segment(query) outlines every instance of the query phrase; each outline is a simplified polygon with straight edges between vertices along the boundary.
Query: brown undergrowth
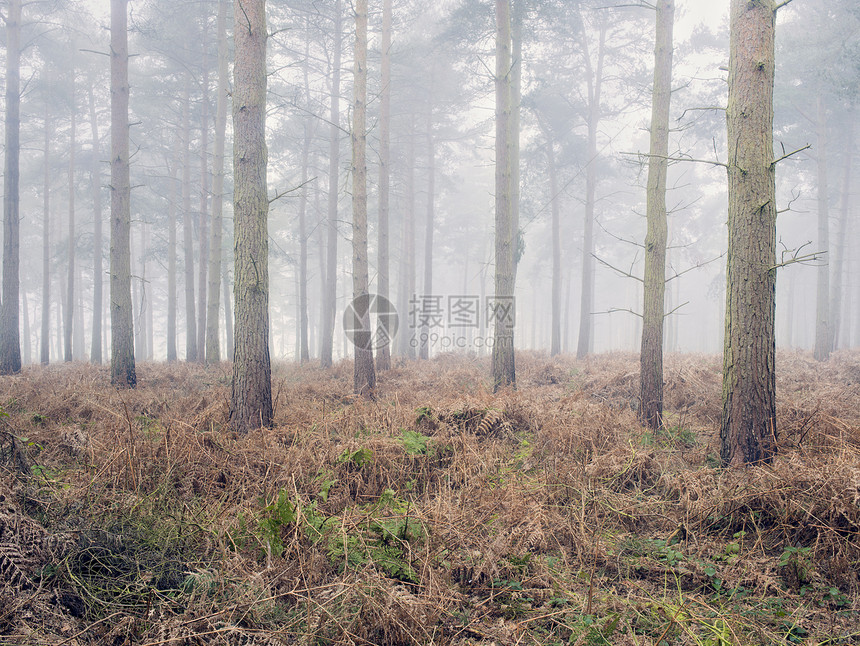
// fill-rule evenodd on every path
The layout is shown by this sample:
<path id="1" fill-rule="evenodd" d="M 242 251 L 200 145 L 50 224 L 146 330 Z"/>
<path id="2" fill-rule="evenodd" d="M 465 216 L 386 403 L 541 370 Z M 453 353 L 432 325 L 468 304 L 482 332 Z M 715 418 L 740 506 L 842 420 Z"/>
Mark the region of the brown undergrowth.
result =
<path id="1" fill-rule="evenodd" d="M 840 353 L 821 365 L 801 352 L 779 356 L 780 455 L 772 465 L 722 471 L 717 464 L 721 380 L 719 359 L 705 356 L 671 356 L 666 361 L 666 428 L 652 433 L 635 421 L 638 363 L 633 355 L 607 355 L 584 361 L 524 353 L 519 356 L 519 391 L 490 393 L 486 360 L 446 355 L 427 362 L 402 362 L 381 376 L 375 402 L 353 397 L 349 362 L 324 371 L 310 366 L 279 365 L 274 376 L 276 427 L 240 437 L 227 429 L 228 366 L 141 365 L 136 391 L 112 390 L 107 369 L 83 365 L 27 369 L 18 377 L 0 379 L 0 404 L 7 415 L 0 430 L 0 644 L 90 645 L 477 644 L 737 644 L 856 643 L 860 623 L 860 353 Z"/>

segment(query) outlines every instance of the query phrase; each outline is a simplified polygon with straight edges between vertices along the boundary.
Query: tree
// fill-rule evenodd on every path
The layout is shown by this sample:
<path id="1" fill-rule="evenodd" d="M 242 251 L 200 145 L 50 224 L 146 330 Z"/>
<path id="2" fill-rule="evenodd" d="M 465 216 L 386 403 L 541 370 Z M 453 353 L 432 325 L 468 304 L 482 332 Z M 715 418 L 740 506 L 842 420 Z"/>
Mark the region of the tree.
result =
<path id="1" fill-rule="evenodd" d="M 197 330 L 194 288 L 194 257 L 193 224 L 191 208 L 191 187 L 190 174 L 191 170 L 190 151 L 191 128 L 190 123 L 190 79 L 186 77 L 182 98 L 182 129 L 183 133 L 182 144 L 182 186 L 183 238 L 184 260 L 186 335 L 186 361 L 197 361 L 198 355 Z"/>
<path id="2" fill-rule="evenodd" d="M 723 380 L 723 405 L 721 425 L 721 460 L 724 466 L 771 461 L 776 452 L 775 361 L 775 304 L 776 226 L 775 163 L 773 155 L 773 109 L 775 5 L 773 0 L 732 0 L 730 12 L 731 38 L 726 116 L 728 139 L 728 229 L 727 282 Z"/>
<path id="3" fill-rule="evenodd" d="M 817 221 L 818 233 L 817 242 L 819 251 L 826 253 L 830 252 L 828 179 L 827 164 L 827 108 L 823 95 L 819 92 L 816 103 L 817 115 L 816 121 L 817 161 Z M 821 262 L 817 268 L 816 311 L 815 339 L 813 355 L 816 360 L 823 361 L 829 357 L 832 346 L 830 311 L 830 263 Z"/>
<path id="4" fill-rule="evenodd" d="M 64 313 L 64 361 L 70 363 L 73 359 L 73 350 L 72 346 L 73 336 L 75 284 L 75 256 L 76 252 L 75 225 L 75 158 L 76 136 L 76 118 L 77 108 L 75 103 L 74 80 L 72 77 L 70 136 L 68 176 L 69 191 L 68 204 L 68 229 L 67 252 L 68 257 L 66 295 L 66 307 Z"/>
<path id="5" fill-rule="evenodd" d="M 514 346 L 514 321 L 513 304 L 517 231 L 514 227 L 514 220 L 511 163 L 512 151 L 512 125 L 511 121 L 512 103 L 512 58 L 510 0 L 496 0 L 495 6 L 496 24 L 496 58 L 495 81 L 496 90 L 495 189 L 495 303 L 494 312 L 494 342 L 492 358 L 492 374 L 494 391 L 506 386 L 516 386 Z"/>
<path id="6" fill-rule="evenodd" d="M 129 123 L 128 119 L 129 101 L 127 12 L 128 0 L 111 0 L 111 242 L 110 265 L 111 337 L 111 382 L 115 387 L 132 388 L 136 385 L 133 326 L 133 310 L 131 294 L 130 249 L 130 187 L 129 164 Z"/>
<path id="7" fill-rule="evenodd" d="M 665 273 L 667 237 L 666 186 L 673 47 L 674 0 L 660 0 L 656 7 L 656 29 L 655 60 L 647 188 L 647 230 L 645 245 L 644 300 L 640 363 L 640 392 L 638 416 L 641 422 L 654 430 L 663 424 L 663 327 L 666 278 Z"/>
<path id="8" fill-rule="evenodd" d="M 367 0 L 355 0 L 355 30 L 353 126 L 351 132 L 353 156 L 353 304 L 359 304 L 355 309 L 356 317 L 354 323 L 360 331 L 356 334 L 354 348 L 354 393 L 372 397 L 376 384 L 376 378 L 369 319 L 369 309 L 360 304 L 368 296 L 368 244 L 367 219 L 366 111 L 367 107 Z"/>
<path id="9" fill-rule="evenodd" d="M 102 255 L 103 239 L 102 206 L 102 187 L 100 165 L 100 142 L 96 112 L 93 85 L 91 81 L 88 90 L 89 112 L 92 142 L 91 177 L 94 227 L 93 228 L 93 304 L 91 350 L 90 360 L 94 364 L 100 364 L 102 360 L 102 342 L 103 286 L 102 273 L 103 259 Z"/>
<path id="10" fill-rule="evenodd" d="M 265 138 L 265 122 L 267 89 L 266 62 L 267 33 L 265 15 L 265 0 L 234 0 L 234 29 L 235 51 L 233 105 L 234 149 L 234 259 L 235 335 L 230 412 L 230 422 L 235 431 L 246 433 L 252 429 L 271 426 L 273 415 L 269 345 L 269 320 L 268 231 L 267 152 Z"/>
<path id="11" fill-rule="evenodd" d="M 326 290 L 323 296 L 323 305 L 321 351 L 321 367 L 328 367 L 332 366 L 337 292 L 338 200 L 340 153 L 340 96 L 342 45 L 342 0 L 336 0 L 334 10 L 333 51 L 331 72 L 329 154 L 327 226 L 326 261 Z"/>
<path id="12" fill-rule="evenodd" d="M 392 0 L 383 0 L 381 51 L 381 90 L 379 123 L 380 131 L 379 154 L 379 213 L 378 236 L 378 294 L 386 299 L 390 298 L 389 253 L 389 202 L 390 180 L 391 80 L 391 46 Z M 391 349 L 390 343 L 383 343 L 377 350 L 376 363 L 378 370 L 389 370 L 391 363 L 390 355 Z"/>
<path id="13" fill-rule="evenodd" d="M 2 293 L 0 308 L 0 374 L 17 374 L 21 369 L 20 335 L 19 328 L 19 268 L 20 264 L 19 201 L 20 111 L 20 56 L 21 0 L 9 0 L 6 18 L 6 83 L 5 158 L 3 211 L 4 221 Z"/>
<path id="14" fill-rule="evenodd" d="M 207 363 L 216 363 L 221 360 L 219 336 L 219 322 L 221 267 L 222 254 L 224 170 L 227 104 L 228 47 L 226 22 L 227 0 L 219 0 L 217 24 L 218 40 L 218 72 L 213 171 L 213 190 L 211 240 L 209 254 L 207 316 L 206 321 L 205 359 Z"/>
<path id="15" fill-rule="evenodd" d="M 577 350 L 577 358 L 583 358 L 591 352 L 593 344 L 594 274 L 594 229 L 597 176 L 597 160 L 598 154 L 597 141 L 598 129 L 601 113 L 601 97 L 604 75 L 603 71 L 606 51 L 605 42 L 608 27 L 604 18 L 599 23 L 598 44 L 596 55 L 596 64 L 593 64 L 584 27 L 582 32 L 583 54 L 586 70 L 587 92 L 587 106 L 588 154 L 586 170 L 586 187 L 584 229 L 582 253 L 582 276 L 580 300 L 580 323 Z"/>

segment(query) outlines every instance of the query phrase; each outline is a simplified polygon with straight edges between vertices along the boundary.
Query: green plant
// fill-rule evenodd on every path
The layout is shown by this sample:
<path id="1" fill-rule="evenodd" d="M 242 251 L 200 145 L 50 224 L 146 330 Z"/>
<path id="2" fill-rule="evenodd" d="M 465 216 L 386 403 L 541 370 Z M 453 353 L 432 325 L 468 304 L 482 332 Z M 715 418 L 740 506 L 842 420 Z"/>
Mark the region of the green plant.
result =
<path id="1" fill-rule="evenodd" d="M 337 459 L 337 464 L 345 464 L 352 465 L 360 469 L 366 465 L 372 463 L 373 459 L 373 452 L 370 448 L 362 447 L 354 451 L 347 449 L 345 449 Z"/>
<path id="2" fill-rule="evenodd" d="M 426 455 L 432 452 L 432 438 L 411 430 L 402 430 L 401 441 L 406 451 L 410 455 Z"/>
<path id="3" fill-rule="evenodd" d="M 789 545 L 784 548 L 779 560 L 778 564 L 783 570 L 783 578 L 790 587 L 799 588 L 802 595 L 806 592 L 805 587 L 810 582 L 813 569 L 811 558 L 811 547 L 798 547 Z"/>
<path id="4" fill-rule="evenodd" d="M 296 522 L 297 518 L 297 508 L 290 500 L 286 490 L 281 490 L 275 500 L 263 508 L 259 522 L 259 526 L 264 543 L 272 554 L 276 556 L 281 556 L 284 550 L 284 545 L 282 541 L 282 530 Z"/>
<path id="5" fill-rule="evenodd" d="M 428 406 L 423 406 L 416 409 L 416 423 L 420 423 L 425 420 L 431 421 L 433 417 L 431 408 Z"/>

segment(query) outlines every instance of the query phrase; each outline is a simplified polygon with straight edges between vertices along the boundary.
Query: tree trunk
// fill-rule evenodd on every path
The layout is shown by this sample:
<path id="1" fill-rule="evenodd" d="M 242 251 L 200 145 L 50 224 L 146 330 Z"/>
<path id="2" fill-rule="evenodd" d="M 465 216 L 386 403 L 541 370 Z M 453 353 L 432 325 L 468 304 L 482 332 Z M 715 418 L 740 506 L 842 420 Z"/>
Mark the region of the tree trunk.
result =
<path id="1" fill-rule="evenodd" d="M 178 181 L 173 171 L 170 178 L 170 190 L 167 207 L 168 215 L 168 271 L 167 324 L 167 362 L 173 362 L 177 360 L 177 293 L 176 280 L 177 270 L 176 266 L 177 252 L 177 229 L 176 206 L 178 194 L 177 185 Z"/>
<path id="2" fill-rule="evenodd" d="M 337 296 L 337 274 L 338 212 L 340 149 L 340 100 L 342 41 L 342 0 L 335 1 L 334 33 L 334 49 L 332 63 L 332 83 L 330 99 L 330 114 L 327 235 L 327 267 L 326 272 L 327 288 L 323 296 L 324 314 L 322 324 L 321 367 L 330 367 L 332 362 Z"/>
<path id="3" fill-rule="evenodd" d="M 423 294 L 427 299 L 433 295 L 433 259 L 435 216 L 435 148 L 432 129 L 433 124 L 432 107 L 431 105 L 427 124 L 428 184 L 428 199 L 425 226 L 424 271 Z M 430 316 L 423 315 L 424 322 L 420 338 L 419 358 L 423 360 L 429 359 L 431 334 L 429 324 Z"/>
<path id="4" fill-rule="evenodd" d="M 209 188 L 208 144 L 209 134 L 209 80 L 208 57 L 208 20 L 204 20 L 202 54 L 201 58 L 203 67 L 202 90 L 201 123 L 201 149 L 200 153 L 201 173 L 201 179 L 198 216 L 199 220 L 198 232 L 199 236 L 198 283 L 197 347 L 197 361 L 205 362 L 205 348 L 207 308 L 207 272 L 209 261 L 209 212 L 208 208 Z"/>
<path id="5" fill-rule="evenodd" d="M 49 111 L 50 103 L 46 101 L 44 120 L 44 173 L 43 196 L 42 287 L 41 331 L 40 340 L 40 363 L 47 366 L 50 361 L 50 319 L 51 299 L 50 290 L 51 282 L 50 267 L 51 263 L 50 244 L 51 223 L 50 212 L 50 180 L 51 176 L 50 159 L 50 143 L 53 137 L 53 129 Z"/>
<path id="6" fill-rule="evenodd" d="M 775 360 L 775 287 L 776 235 L 775 168 L 773 153 L 773 102 L 775 7 L 773 0 L 731 0 L 731 33 L 727 108 L 729 209 L 728 218 L 727 295 L 723 379 L 723 408 L 721 424 L 721 459 L 724 466 L 770 461 L 776 453 Z"/>
<path id="7" fill-rule="evenodd" d="M 184 252 L 185 305 L 186 323 L 186 361 L 197 361 L 197 339 L 196 310 L 194 292 L 194 254 L 193 225 L 191 209 L 190 176 L 190 99 L 189 80 L 186 78 L 182 100 L 182 128 L 183 132 L 182 175 L 183 244 Z"/>
<path id="8" fill-rule="evenodd" d="M 229 273 L 225 264 L 222 278 L 225 330 L 225 347 L 227 352 L 226 356 L 230 357 L 234 357 L 234 319 L 232 311 L 231 285 L 230 284 Z"/>
<path id="9" fill-rule="evenodd" d="M 380 130 L 379 171 L 379 212 L 378 235 L 378 294 L 385 299 L 390 299 L 389 218 L 390 163 L 390 142 L 391 58 L 392 0 L 383 0 L 382 34 L 381 43 L 381 89 L 379 126 Z M 391 366 L 391 343 L 382 343 L 377 350 L 376 366 L 379 371 L 389 370 Z"/>
<path id="10" fill-rule="evenodd" d="M 355 315 L 352 326 L 355 331 L 354 344 L 354 393 L 373 398 L 376 384 L 369 311 L 361 299 L 367 299 L 368 289 L 367 179 L 366 146 L 367 70 L 367 0 L 355 0 L 355 13 L 354 98 L 353 110 L 354 115 L 351 133 L 353 156 L 353 195 L 352 199 L 353 213 L 353 311 Z"/>
<path id="11" fill-rule="evenodd" d="M 551 332 L 550 355 L 555 356 L 561 353 L 561 287 L 562 283 L 560 215 L 560 200 L 554 146 L 551 134 L 548 127 L 543 127 L 546 140 L 547 167 L 550 183 L 552 252 L 551 319 Z"/>
<path id="12" fill-rule="evenodd" d="M 313 135 L 313 121 L 309 116 L 305 118 L 301 159 L 301 175 L 298 211 L 299 237 L 300 249 L 298 275 L 298 319 L 299 363 L 307 363 L 310 357 L 308 333 L 308 246 L 307 219 L 309 158 Z M 305 98 L 310 106 L 311 97 L 309 78 L 310 37 L 305 40 L 305 62 L 303 66 L 304 88 Z"/>
<path id="13" fill-rule="evenodd" d="M 71 95 L 72 105 L 71 114 L 68 176 L 68 229 L 67 252 L 68 260 L 67 265 L 66 308 L 64 314 L 64 362 L 70 362 L 74 359 L 73 346 L 73 338 L 75 291 L 75 255 L 76 251 L 75 236 L 75 159 L 76 137 L 76 108 L 74 104 L 74 82 L 72 79 L 72 90 Z"/>
<path id="14" fill-rule="evenodd" d="M 100 365 L 103 359 L 102 350 L 103 283 L 103 237 L 102 206 L 100 156 L 100 143 L 93 87 L 91 82 L 88 89 L 89 112 L 92 141 L 91 180 L 92 184 L 93 224 L 93 306 L 91 348 L 90 359 L 93 364 Z"/>
<path id="15" fill-rule="evenodd" d="M 20 54 L 21 0 L 9 0 L 6 19 L 6 99 L 4 193 L 3 203 L 4 209 L 3 265 L 2 280 L 2 300 L 0 306 L 0 374 L 15 374 L 21 371 L 21 358 L 19 328 L 19 289 L 20 285 L 19 268 L 19 169 L 20 135 Z"/>
<path id="16" fill-rule="evenodd" d="M 514 220 L 512 185 L 512 135 L 511 114 L 512 106 L 511 69 L 512 65 L 510 0 L 496 0 L 496 58 L 495 81 L 496 100 L 495 177 L 495 270 L 493 315 L 494 327 L 494 342 L 492 356 L 492 375 L 494 392 L 503 387 L 516 386 L 514 346 L 514 291 L 517 238 Z"/>
<path id="17" fill-rule="evenodd" d="M 111 381 L 114 386 L 122 388 L 133 388 L 136 384 L 131 293 L 130 258 L 130 190 L 129 167 L 129 126 L 128 117 L 129 95 L 128 69 L 127 16 L 128 0 L 111 0 L 111 221 L 110 295 L 111 309 Z"/>
<path id="18" fill-rule="evenodd" d="M 267 152 L 265 138 L 266 87 L 266 54 L 267 32 L 265 16 L 265 0 L 234 0 L 235 50 L 233 108 L 234 144 L 234 254 L 236 320 L 230 413 L 230 422 L 233 429 L 241 433 L 254 429 L 271 426 L 273 418 L 269 340 L 269 322 L 268 229 Z"/>
<path id="19" fill-rule="evenodd" d="M 401 293 L 400 307 L 402 312 L 410 312 L 413 306 L 410 301 L 416 296 L 415 220 L 415 158 L 414 119 L 408 137 L 406 154 L 405 205 L 404 216 L 402 226 L 402 235 L 400 271 Z M 401 336 L 400 354 L 404 357 L 415 358 L 418 339 L 414 325 L 410 325 L 409 335 L 404 332 Z"/>
<path id="20" fill-rule="evenodd" d="M 217 24 L 218 38 L 218 74 L 213 171 L 213 190 L 211 240 L 209 253 L 207 316 L 205 359 L 207 363 L 217 363 L 221 361 L 219 330 L 220 291 L 223 235 L 224 169 L 226 134 L 228 66 L 228 47 L 226 21 L 227 7 L 227 0 L 219 0 Z"/>
<path id="21" fill-rule="evenodd" d="M 22 361 L 24 365 L 32 363 L 31 352 L 31 331 L 29 309 L 26 290 L 22 290 L 21 294 L 22 304 Z"/>
<path id="22" fill-rule="evenodd" d="M 831 341 L 831 350 L 839 349 L 839 338 L 842 315 L 843 284 L 845 269 L 845 253 L 851 202 L 851 189 L 852 161 L 854 150 L 854 127 L 853 114 L 850 114 L 844 133 L 845 155 L 841 193 L 839 226 L 833 266 L 833 280 L 830 305 Z"/>
<path id="23" fill-rule="evenodd" d="M 666 187 L 673 47 L 674 0 L 659 0 L 657 4 L 655 58 L 647 190 L 647 230 L 645 242 L 644 302 L 640 362 L 640 384 L 638 416 L 641 422 L 653 430 L 663 425 L 663 333 L 666 278 L 665 272 L 667 236 Z"/>
<path id="24" fill-rule="evenodd" d="M 819 94 L 817 100 L 817 163 L 818 181 L 817 186 L 818 224 L 818 250 L 830 258 L 827 156 L 827 123 L 826 106 L 823 96 Z M 828 359 L 832 345 L 830 310 L 830 262 L 820 263 L 817 269 L 816 316 L 814 355 L 815 360 L 822 361 Z"/>
<path id="25" fill-rule="evenodd" d="M 583 358 L 592 352 L 593 347 L 592 320 L 594 305 L 594 233 L 595 201 L 597 178 L 597 134 L 601 111 L 600 107 L 605 51 L 606 24 L 602 21 L 599 28 L 599 37 L 596 67 L 592 66 L 590 55 L 587 49 L 585 32 L 582 36 L 585 50 L 585 60 L 588 91 L 588 158 L 586 170 L 586 186 L 584 232 L 582 252 L 582 279 L 579 334 L 577 348 L 577 358 Z"/>

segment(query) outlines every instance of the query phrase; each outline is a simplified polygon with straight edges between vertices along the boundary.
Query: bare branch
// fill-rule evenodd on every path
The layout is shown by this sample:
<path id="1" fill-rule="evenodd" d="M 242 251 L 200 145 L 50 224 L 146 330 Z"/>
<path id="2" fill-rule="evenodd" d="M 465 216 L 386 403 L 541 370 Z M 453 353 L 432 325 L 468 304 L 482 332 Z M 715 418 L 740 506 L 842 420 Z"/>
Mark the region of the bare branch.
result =
<path id="1" fill-rule="evenodd" d="M 721 111 L 725 112 L 726 108 L 719 106 L 712 106 L 710 107 L 703 107 L 689 108 L 685 109 L 682 113 L 676 120 L 679 121 L 683 119 L 686 116 L 687 112 L 698 111 Z"/>
<path id="2" fill-rule="evenodd" d="M 616 267 L 612 265 L 595 254 L 591 254 L 596 260 L 608 268 L 611 269 L 621 275 L 639 281 L 640 283 L 644 283 L 644 279 L 637 276 L 628 271 L 623 270 Z"/>
<path id="3" fill-rule="evenodd" d="M 799 253 L 806 247 L 813 243 L 808 241 L 795 249 L 788 249 L 780 238 L 779 244 L 783 247 L 781 254 L 781 262 L 768 269 L 773 270 L 789 266 L 795 264 L 805 264 L 822 260 L 822 256 L 826 255 L 827 251 L 818 251 L 812 252 L 802 255 Z M 789 260 L 785 260 L 786 256 L 790 256 Z"/>
<path id="4" fill-rule="evenodd" d="M 728 164 L 718 161 L 697 159 L 689 157 L 676 157 L 660 155 L 648 153 L 642 153 L 624 152 L 620 154 L 631 155 L 635 155 L 641 157 L 662 159 L 675 162 L 686 162 L 701 163 L 728 168 Z"/>
<path id="5" fill-rule="evenodd" d="M 615 234 L 607 229 L 602 223 L 599 219 L 596 219 L 598 226 L 608 235 L 618 241 L 638 247 L 644 249 L 644 244 L 637 242 L 634 240 L 629 240 Z"/>
<path id="6" fill-rule="evenodd" d="M 725 253 L 711 259 L 703 262 L 699 262 L 692 266 L 680 272 L 676 272 L 674 275 L 666 279 L 667 283 L 683 275 L 692 271 L 703 267 L 723 257 L 724 257 Z"/>
<path id="7" fill-rule="evenodd" d="M 668 312 L 664 314 L 664 318 L 665 318 L 673 314 L 680 309 L 685 306 L 689 304 L 689 301 L 682 303 Z"/>
<path id="8" fill-rule="evenodd" d="M 309 179 L 295 187 L 281 192 L 276 192 L 275 196 L 269 199 L 269 205 L 280 199 L 303 188 L 305 186 L 313 182 L 318 178 L 314 177 Z"/>
<path id="9" fill-rule="evenodd" d="M 808 144 L 792 152 L 784 154 L 778 158 L 774 160 L 771 164 L 771 166 L 774 166 L 778 163 L 790 157 L 810 148 L 811 148 L 811 144 Z"/>
<path id="10" fill-rule="evenodd" d="M 788 201 L 788 205 L 785 209 L 777 210 L 777 215 L 785 212 L 791 211 L 793 203 L 798 200 L 802 194 L 799 190 L 796 194 L 793 188 L 792 191 L 792 199 Z"/>
<path id="11" fill-rule="evenodd" d="M 598 312 L 593 312 L 592 315 L 609 314 L 620 312 L 624 312 L 629 313 L 640 318 L 643 318 L 643 315 L 629 308 L 610 308 L 609 310 Z"/>
<path id="12" fill-rule="evenodd" d="M 775 12 L 791 3 L 794 0 L 783 0 L 783 1 L 776 5 L 775 9 L 774 7 L 774 12 Z"/>

